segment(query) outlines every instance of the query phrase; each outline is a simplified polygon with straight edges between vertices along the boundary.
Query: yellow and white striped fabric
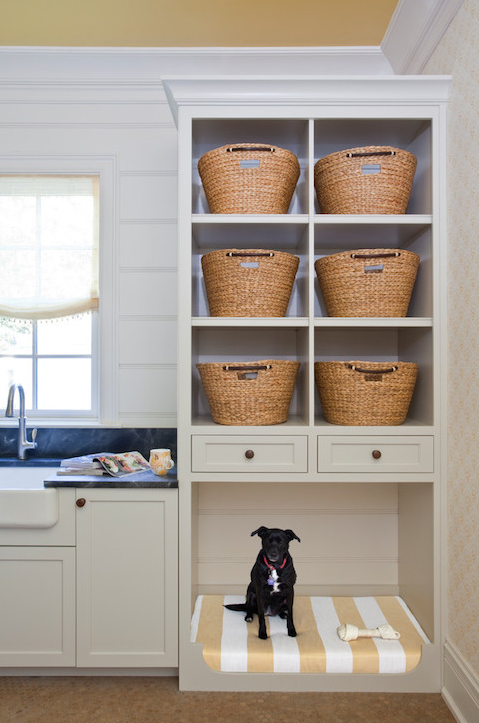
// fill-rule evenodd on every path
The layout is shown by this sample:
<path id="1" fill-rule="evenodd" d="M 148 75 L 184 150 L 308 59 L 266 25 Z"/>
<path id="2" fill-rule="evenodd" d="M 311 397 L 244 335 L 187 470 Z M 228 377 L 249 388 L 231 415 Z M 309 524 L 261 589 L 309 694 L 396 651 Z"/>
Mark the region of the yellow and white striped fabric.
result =
<path id="1" fill-rule="evenodd" d="M 224 604 L 244 602 L 244 596 L 201 595 L 197 598 L 191 626 L 191 641 L 203 644 L 203 656 L 208 666 L 215 670 L 224 672 L 299 673 L 378 673 L 395 674 L 409 672 L 417 666 L 421 658 L 422 645 L 429 641 L 416 620 L 401 598 L 394 596 L 362 597 L 296 597 L 294 604 L 294 621 L 298 636 L 294 638 L 287 636 L 286 621 L 276 617 L 266 618 L 268 640 L 258 639 L 258 621 L 256 615 L 252 623 L 244 622 L 244 613 L 224 609 Z M 337 634 L 337 626 L 350 623 L 361 628 L 372 628 L 388 623 L 401 635 L 400 640 L 386 640 L 375 638 L 363 638 L 350 642 L 342 641 Z"/>

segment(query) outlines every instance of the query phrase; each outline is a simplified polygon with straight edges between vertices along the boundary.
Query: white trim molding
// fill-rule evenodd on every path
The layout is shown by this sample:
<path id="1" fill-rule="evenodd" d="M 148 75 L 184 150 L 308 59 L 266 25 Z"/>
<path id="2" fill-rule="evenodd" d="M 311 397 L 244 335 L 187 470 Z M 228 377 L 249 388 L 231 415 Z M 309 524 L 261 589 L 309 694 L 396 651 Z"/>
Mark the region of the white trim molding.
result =
<path id="1" fill-rule="evenodd" d="M 0 82 L 15 82 L 36 87 L 46 79 L 65 92 L 71 85 L 78 90 L 88 81 L 99 86 L 117 81 L 123 86 L 133 83 L 157 83 L 162 76 L 171 74 L 204 75 L 216 74 L 220 68 L 222 74 L 262 74 L 279 76 L 290 75 L 349 75 L 353 74 L 376 75 L 390 75 L 392 71 L 389 63 L 379 46 L 275 47 L 257 48 L 253 47 L 233 48 L 220 47 L 164 48 L 21 47 L 3 46 L 0 50 Z"/>
<path id="2" fill-rule="evenodd" d="M 44 88 L 39 87 L 44 79 L 57 84 L 64 93 L 68 85 L 77 90 L 84 83 L 94 81 L 99 86 L 106 82 L 110 85 L 116 80 L 123 86 L 133 82 L 151 84 L 166 75 L 181 74 L 211 75 L 220 72 L 224 75 L 368 75 L 419 74 L 465 0 L 399 0 L 380 46 L 269 47 L 165 47 L 97 47 L 0 46 L 0 82 L 16 82 L 36 86 L 38 92 L 44 92 Z"/>
<path id="3" fill-rule="evenodd" d="M 381 50 L 396 74 L 420 74 L 461 6 L 464 0 L 399 0 L 396 8 L 381 44 Z"/>
<path id="4" fill-rule="evenodd" d="M 444 699 L 458 723 L 476 723 L 479 719 L 479 677 L 451 642 L 446 642 L 444 648 L 444 686 L 442 692 Z"/>

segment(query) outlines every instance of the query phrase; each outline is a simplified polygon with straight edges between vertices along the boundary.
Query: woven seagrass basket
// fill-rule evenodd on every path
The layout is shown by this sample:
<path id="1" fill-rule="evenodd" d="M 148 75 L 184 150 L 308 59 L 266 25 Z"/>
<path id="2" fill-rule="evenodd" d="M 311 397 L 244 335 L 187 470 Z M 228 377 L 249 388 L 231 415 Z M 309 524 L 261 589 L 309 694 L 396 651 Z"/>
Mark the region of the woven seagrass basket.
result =
<path id="1" fill-rule="evenodd" d="M 287 214 L 300 172 L 298 158 L 289 150 L 266 144 L 238 143 L 217 148 L 204 154 L 198 161 L 198 168 L 211 213 L 233 214 L 237 213 L 252 214 Z"/>
<path id="2" fill-rule="evenodd" d="M 335 317 L 402 317 L 406 316 L 420 260 L 418 255 L 407 250 L 379 248 L 380 249 L 361 249 L 334 254 L 320 258 L 314 263 L 328 315 Z"/>
<path id="3" fill-rule="evenodd" d="M 353 426 L 358 425 L 399 425 L 405 421 L 416 382 L 418 365 L 414 363 L 402 362 L 334 361 L 330 362 L 316 362 L 314 366 L 315 379 L 325 419 L 332 424 Z"/>
<path id="4" fill-rule="evenodd" d="M 232 425 L 271 425 L 286 422 L 300 362 L 285 360 L 262 360 L 253 362 L 223 363 L 201 363 L 197 364 L 201 379 L 209 404 L 213 419 L 217 424 Z"/>
<path id="5" fill-rule="evenodd" d="M 314 181 L 321 212 L 329 214 L 404 214 L 408 204 L 417 163 L 416 157 L 410 152 L 389 146 L 370 146 L 348 149 L 328 155 L 316 162 L 314 169 Z"/>
<path id="6" fill-rule="evenodd" d="M 289 253 L 259 249 L 222 249 L 204 255 L 201 260 L 209 307 L 211 316 L 259 317 L 282 317 L 286 313 L 299 263 L 299 258 Z"/>

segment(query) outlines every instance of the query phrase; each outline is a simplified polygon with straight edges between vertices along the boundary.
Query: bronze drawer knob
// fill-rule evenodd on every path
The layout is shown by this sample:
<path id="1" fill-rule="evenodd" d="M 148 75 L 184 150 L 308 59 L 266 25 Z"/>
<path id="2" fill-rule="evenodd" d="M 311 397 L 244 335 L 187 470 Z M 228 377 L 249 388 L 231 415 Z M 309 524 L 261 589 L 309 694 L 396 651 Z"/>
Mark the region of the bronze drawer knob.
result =
<path id="1" fill-rule="evenodd" d="M 373 450 L 372 453 L 372 457 L 377 460 L 381 458 L 382 455 L 380 450 Z"/>
<path id="2" fill-rule="evenodd" d="M 254 455 L 254 451 L 250 449 L 247 449 L 245 453 L 245 457 L 248 459 L 253 459 Z"/>
<path id="3" fill-rule="evenodd" d="M 85 506 L 86 502 L 86 499 L 84 498 L 80 498 L 76 500 L 76 506 L 81 508 L 81 507 Z"/>

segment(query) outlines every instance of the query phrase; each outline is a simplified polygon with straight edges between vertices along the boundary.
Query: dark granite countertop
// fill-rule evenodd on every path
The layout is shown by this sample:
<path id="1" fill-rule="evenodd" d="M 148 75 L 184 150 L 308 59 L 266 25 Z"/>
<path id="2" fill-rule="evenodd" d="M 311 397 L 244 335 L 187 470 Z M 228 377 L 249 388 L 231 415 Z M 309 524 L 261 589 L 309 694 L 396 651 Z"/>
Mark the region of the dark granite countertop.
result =
<path id="1" fill-rule="evenodd" d="M 49 488 L 53 487 L 60 488 L 165 488 L 178 488 L 178 480 L 176 474 L 168 474 L 161 476 L 157 476 L 152 471 L 148 470 L 135 473 L 118 478 L 106 474 L 101 476 L 73 475 L 51 475 L 44 482 L 44 487 Z"/>

